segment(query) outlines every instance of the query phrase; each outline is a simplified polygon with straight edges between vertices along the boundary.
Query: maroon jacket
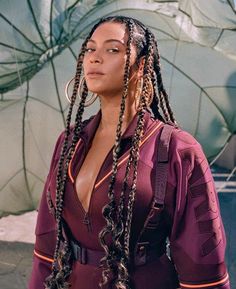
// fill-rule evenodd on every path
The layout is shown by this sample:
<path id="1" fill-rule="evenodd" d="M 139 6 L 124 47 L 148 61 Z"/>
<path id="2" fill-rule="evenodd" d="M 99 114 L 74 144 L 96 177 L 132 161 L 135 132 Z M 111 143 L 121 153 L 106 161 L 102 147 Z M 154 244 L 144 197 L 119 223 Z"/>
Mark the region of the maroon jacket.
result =
<path id="1" fill-rule="evenodd" d="M 169 238 L 173 264 L 165 254 L 156 260 L 135 268 L 131 274 L 135 289 L 173 289 L 179 287 L 185 289 L 189 288 L 210 289 L 230 289 L 227 270 L 224 261 L 225 248 L 226 244 L 225 235 L 219 210 L 219 203 L 209 165 L 200 145 L 192 135 L 180 129 L 175 129 L 171 136 L 168 170 L 168 180 L 165 201 L 165 209 L 160 225 L 156 231 L 157 240 L 163 243 L 163 238 Z M 88 212 L 84 210 L 75 190 L 74 181 L 90 146 L 101 117 L 101 110 L 83 128 L 68 170 L 68 180 L 66 187 L 63 216 L 75 238 L 85 247 L 95 250 L 102 250 L 98 238 L 98 234 L 105 224 L 101 211 L 103 206 L 108 202 L 107 192 L 112 165 L 112 149 L 107 155 L 99 171 L 92 194 Z M 50 170 L 45 185 L 40 205 L 36 229 L 36 238 L 34 260 L 28 289 L 44 289 L 43 282 L 50 273 L 55 243 L 55 221 L 53 216 L 49 211 L 47 201 L 47 191 L 50 195 L 55 205 L 56 178 L 57 166 L 64 133 L 62 133 L 57 141 L 51 163 Z M 137 190 L 132 223 L 130 247 L 132 251 L 148 214 L 152 200 L 156 162 L 156 154 L 160 135 L 163 125 L 162 121 L 154 120 L 148 111 L 145 114 L 144 134 L 140 148 L 140 156 L 138 168 Z M 70 281 L 72 285 L 71 289 L 98 289 L 98 283 L 101 277 L 101 269 L 91 265 L 74 262 Z M 133 119 L 122 136 L 121 147 L 115 191 L 115 196 L 118 201 L 132 138 L 137 122 L 137 114 Z M 176 285 L 175 268 L 177 272 L 180 285 Z"/>

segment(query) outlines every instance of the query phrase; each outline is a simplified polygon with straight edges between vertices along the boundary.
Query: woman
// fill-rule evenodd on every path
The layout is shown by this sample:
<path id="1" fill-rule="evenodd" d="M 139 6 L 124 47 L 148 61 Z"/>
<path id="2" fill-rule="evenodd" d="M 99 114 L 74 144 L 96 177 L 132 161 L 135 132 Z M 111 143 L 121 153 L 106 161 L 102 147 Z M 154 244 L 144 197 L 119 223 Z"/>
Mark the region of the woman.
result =
<path id="1" fill-rule="evenodd" d="M 73 92 L 71 97 L 66 129 L 59 137 L 53 155 L 38 214 L 34 260 L 29 289 L 56 288 L 88 289 L 105 288 L 165 289 L 180 288 L 214 288 L 229 289 L 228 276 L 224 261 L 225 237 L 220 215 L 218 202 L 209 166 L 199 143 L 189 134 L 178 128 L 168 101 L 168 97 L 163 86 L 156 40 L 152 32 L 137 20 L 121 16 L 102 18 L 92 29 L 82 46 L 78 60 Z M 96 115 L 82 123 L 82 117 L 85 106 L 94 101 L 95 97 L 100 97 L 100 110 Z M 71 127 L 71 114 L 78 92 L 81 98 L 74 123 Z M 169 237 L 171 259 L 166 256 L 166 241 Z M 92 101 L 87 100 L 88 91 L 93 92 Z M 164 154 L 166 159 L 159 163 Z"/>

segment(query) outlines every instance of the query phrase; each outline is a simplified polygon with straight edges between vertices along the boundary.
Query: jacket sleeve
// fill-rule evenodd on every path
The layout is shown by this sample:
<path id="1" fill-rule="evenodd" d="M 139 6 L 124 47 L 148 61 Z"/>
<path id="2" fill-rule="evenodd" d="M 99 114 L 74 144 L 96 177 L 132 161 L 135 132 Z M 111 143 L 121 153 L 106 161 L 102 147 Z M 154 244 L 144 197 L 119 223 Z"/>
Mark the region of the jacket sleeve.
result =
<path id="1" fill-rule="evenodd" d="M 49 172 L 47 176 L 42 195 L 39 207 L 36 226 L 35 230 L 36 240 L 34 248 L 33 265 L 31 276 L 29 282 L 28 289 L 43 289 L 45 288 L 43 284 L 46 277 L 50 275 L 51 271 L 51 267 L 53 260 L 54 250 L 56 242 L 56 225 L 54 217 L 52 213 L 50 212 L 48 204 L 48 192 L 50 189 L 50 182 L 60 155 L 61 146 L 63 145 L 64 131 L 58 138 L 56 143 L 51 161 Z"/>
<path id="2" fill-rule="evenodd" d="M 226 241 L 224 229 L 221 218 L 218 199 L 213 179 L 208 162 L 204 154 L 201 146 L 191 135 L 186 132 L 179 132 L 180 137 L 175 137 L 175 152 L 174 163 L 172 169 L 175 173 L 176 177 L 176 196 L 172 227 L 170 235 L 170 245 L 171 255 L 179 277 L 180 285 L 182 289 L 194 288 L 199 289 L 230 289 L 229 279 L 226 266 L 224 260 Z"/>

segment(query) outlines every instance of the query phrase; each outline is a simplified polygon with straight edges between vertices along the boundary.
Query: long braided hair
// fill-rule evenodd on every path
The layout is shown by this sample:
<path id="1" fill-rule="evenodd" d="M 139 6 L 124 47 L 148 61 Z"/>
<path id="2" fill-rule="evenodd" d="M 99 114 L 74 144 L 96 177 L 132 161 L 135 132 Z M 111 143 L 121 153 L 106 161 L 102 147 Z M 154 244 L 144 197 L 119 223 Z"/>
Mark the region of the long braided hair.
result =
<path id="1" fill-rule="evenodd" d="M 177 125 L 169 103 L 168 96 L 163 85 L 160 66 L 160 56 L 158 50 L 157 43 L 152 32 L 138 20 L 129 17 L 121 16 L 111 16 L 102 19 L 93 27 L 82 45 L 81 51 L 78 57 L 75 79 L 72 95 L 66 122 L 65 137 L 61 152 L 58 168 L 57 176 L 55 216 L 57 225 L 57 237 L 51 276 L 46 279 L 45 283 L 46 289 L 66 289 L 70 286 L 67 280 L 71 273 L 72 267 L 72 255 L 70 246 L 67 240 L 64 239 L 62 231 L 63 223 L 62 217 L 65 188 L 67 177 L 68 166 L 76 147 L 83 124 L 82 119 L 84 109 L 84 105 L 89 91 L 85 81 L 78 109 L 76 113 L 72 139 L 70 142 L 69 138 L 71 131 L 71 121 L 73 109 L 82 73 L 82 67 L 85 50 L 88 41 L 98 26 L 106 22 L 112 22 L 125 24 L 128 35 L 128 39 L 126 49 L 126 61 L 123 81 L 124 85 L 121 101 L 119 117 L 116 133 L 115 143 L 113 151 L 113 160 L 112 171 L 108 191 L 109 202 L 103 208 L 102 213 L 106 223 L 105 227 L 101 231 L 99 235 L 99 239 L 106 255 L 100 260 L 100 266 L 102 269 L 102 279 L 99 285 L 101 289 L 112 277 L 114 288 L 125 289 L 129 289 L 133 287 L 129 276 L 130 254 L 130 245 L 131 225 L 136 192 L 137 174 L 137 168 L 139 157 L 139 147 L 143 132 L 145 110 L 149 109 L 147 106 L 147 100 L 150 96 L 150 81 L 153 88 L 153 98 L 150 108 L 155 118 L 167 123 Z M 114 189 L 118 167 L 118 161 L 122 131 L 121 132 L 126 100 L 128 94 L 130 74 L 130 66 L 131 44 L 136 48 L 137 55 L 136 64 L 139 64 L 141 57 L 145 58 L 143 78 L 143 86 L 139 102 L 139 107 L 137 115 L 137 125 L 132 140 L 129 157 L 127 162 L 124 180 L 122 186 L 118 205 L 115 201 L 115 194 Z M 106 236 L 111 235 L 112 239 L 111 245 L 106 243 Z M 132 175 L 130 188 L 128 190 L 128 178 L 132 170 Z M 127 195 L 127 205 L 124 204 Z M 158 111 L 161 107 L 162 114 Z"/>

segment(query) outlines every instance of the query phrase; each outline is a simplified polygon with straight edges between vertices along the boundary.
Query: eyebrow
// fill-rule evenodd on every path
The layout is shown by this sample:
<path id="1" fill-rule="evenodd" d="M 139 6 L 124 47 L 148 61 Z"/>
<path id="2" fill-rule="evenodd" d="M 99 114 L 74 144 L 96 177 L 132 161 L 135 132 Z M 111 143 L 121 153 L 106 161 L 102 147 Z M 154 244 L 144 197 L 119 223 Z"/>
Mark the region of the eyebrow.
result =
<path id="1" fill-rule="evenodd" d="M 108 39 L 103 42 L 107 43 L 112 42 L 117 42 L 123 45 L 124 46 L 126 45 L 121 41 L 117 39 Z M 96 41 L 92 39 L 88 39 L 88 42 L 91 42 L 96 43 Z"/>

